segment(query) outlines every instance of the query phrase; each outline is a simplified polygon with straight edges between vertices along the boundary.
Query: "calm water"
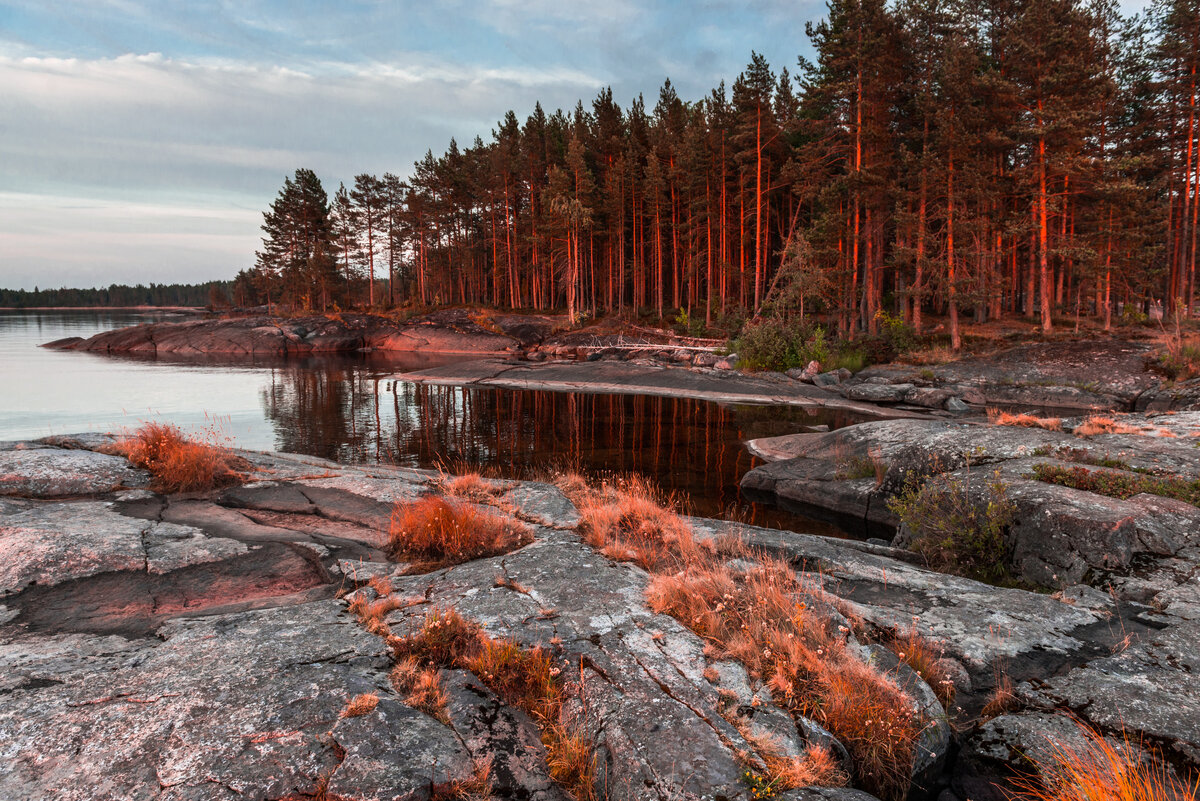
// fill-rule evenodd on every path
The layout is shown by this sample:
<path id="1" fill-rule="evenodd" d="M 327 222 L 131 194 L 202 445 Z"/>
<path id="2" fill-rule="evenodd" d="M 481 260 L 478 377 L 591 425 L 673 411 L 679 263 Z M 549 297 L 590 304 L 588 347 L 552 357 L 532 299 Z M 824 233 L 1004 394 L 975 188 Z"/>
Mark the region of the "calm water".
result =
<path id="1" fill-rule="evenodd" d="M 759 524 L 828 532 L 830 527 L 741 499 L 736 485 L 742 474 L 759 462 L 742 445 L 744 439 L 795 432 L 819 423 L 835 427 L 859 421 L 845 414 L 776 407 L 732 406 L 677 398 L 415 385 L 390 378 L 398 372 L 462 359 L 458 356 L 375 355 L 287 360 L 153 360 L 41 349 L 40 343 L 166 317 L 122 312 L 0 312 L 0 440 L 37 438 L 51 434 L 134 429 L 145 420 L 165 420 L 192 431 L 216 431 L 239 447 L 297 452 L 350 462 L 383 462 L 417 467 L 468 464 L 516 477 L 559 464 L 592 473 L 639 471 L 668 489 L 686 493 L 698 514 L 736 514 Z"/>

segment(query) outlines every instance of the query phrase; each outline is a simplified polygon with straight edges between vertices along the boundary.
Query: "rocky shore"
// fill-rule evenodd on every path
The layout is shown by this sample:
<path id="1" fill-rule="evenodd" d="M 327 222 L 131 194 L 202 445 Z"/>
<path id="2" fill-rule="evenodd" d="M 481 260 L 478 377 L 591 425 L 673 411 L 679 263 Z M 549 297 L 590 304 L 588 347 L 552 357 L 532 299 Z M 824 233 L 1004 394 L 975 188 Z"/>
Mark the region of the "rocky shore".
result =
<path id="1" fill-rule="evenodd" d="M 394 596 L 383 619 L 394 633 L 412 632 L 431 609 L 454 609 L 492 636 L 546 649 L 568 678 L 565 714 L 585 734 L 600 759 L 596 790 L 602 799 L 749 798 L 744 768 L 757 747 L 745 737 L 767 734 L 791 754 L 819 742 L 846 753 L 816 721 L 794 716 L 737 662 L 715 658 L 692 630 L 646 606 L 647 572 L 607 558 L 585 542 L 576 506 L 550 483 L 503 481 L 489 484 L 491 503 L 529 528 L 531 540 L 509 553 L 431 570 L 390 560 L 384 539 L 393 505 L 446 491 L 439 474 L 380 466 L 352 467 L 295 455 L 240 452 L 250 465 L 247 483 L 210 493 L 167 496 L 148 490 L 150 476 L 102 450 L 111 438 L 89 435 L 0 445 L 0 756 L 0 797 L 16 799 L 426 799 L 468 780 L 488 760 L 493 798 L 566 799 L 550 773 L 534 721 L 464 669 L 440 671 L 448 699 L 444 720 L 415 709 L 391 682 L 388 642 L 352 612 L 354 605 Z M 700 539 L 733 537 L 786 561 L 801 580 L 829 592 L 829 625 L 843 625 L 848 648 L 904 689 L 924 727 L 914 758 L 912 797 L 986 799 L 1051 741 L 1078 736 L 1068 712 L 1115 737 L 1124 725 L 1184 773 L 1200 768 L 1200 671 L 1194 648 L 1200 624 L 1195 527 L 1158 531 L 1163 556 L 1148 569 L 1140 560 L 1151 534 L 1132 521 L 1125 529 L 1140 538 L 1127 564 L 1107 564 L 1103 591 L 1064 575 L 1060 594 L 1003 589 L 926 570 L 903 548 L 749 527 L 721 521 L 689 519 Z M 959 690 L 951 709 L 943 711 L 932 688 L 900 660 L 894 641 L 915 632 L 944 647 L 943 665 Z M 789 799 L 864 801 L 871 797 L 853 788 L 808 788 L 781 795 Z M 1014 681 L 1016 698 L 1004 714 L 982 719 L 983 702 L 1004 679 Z M 885 421 L 856 428 L 953 425 L 942 421 Z M 378 699 L 368 711 L 348 715 L 348 701 L 362 694 Z M 1176 465 L 1177 452 L 1166 448 L 1154 457 Z"/>
<path id="2" fill-rule="evenodd" d="M 986 405 L 1073 411 L 1162 411 L 1200 408 L 1200 379 L 1171 383 L 1152 367 L 1157 350 L 1148 343 L 1106 338 L 1018 344 L 985 356 L 970 356 L 936 366 L 877 365 L 852 374 L 847 370 L 825 370 L 817 363 L 783 373 L 747 373 L 739 370 L 737 354 L 724 354 L 721 341 L 692 339 L 657 330 L 625 327 L 608 321 L 571 331 L 561 317 L 445 309 L 401 321 L 376 315 L 342 314 L 294 318 L 253 316 L 152 323 L 100 333 L 87 339 L 73 337 L 45 344 L 51 348 L 141 356 L 191 357 L 288 356 L 377 352 L 473 354 L 493 361 L 477 365 L 467 362 L 404 376 L 415 381 L 577 391 L 677 394 L 726 402 L 785 403 L 852 408 L 863 403 L 889 409 L 880 415 L 981 412 Z"/>

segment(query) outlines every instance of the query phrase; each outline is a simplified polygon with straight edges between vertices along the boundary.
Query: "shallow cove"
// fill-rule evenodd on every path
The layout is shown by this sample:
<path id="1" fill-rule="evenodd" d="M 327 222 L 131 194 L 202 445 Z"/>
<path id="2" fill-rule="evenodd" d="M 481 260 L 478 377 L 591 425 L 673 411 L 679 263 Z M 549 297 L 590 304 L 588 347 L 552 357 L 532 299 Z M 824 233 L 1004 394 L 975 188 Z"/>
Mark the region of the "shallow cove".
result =
<path id="1" fill-rule="evenodd" d="M 301 453 L 352 463 L 380 462 L 425 468 L 463 464 L 518 478 L 554 468 L 578 469 L 589 474 L 635 472 L 647 475 L 668 491 L 686 493 L 696 514 L 712 517 L 736 516 L 752 523 L 818 533 L 839 533 L 835 526 L 744 499 L 737 486 L 741 475 L 760 462 L 744 448 L 743 440 L 798 432 L 815 425 L 839 427 L 863 421 L 863 416 L 839 410 L 727 405 L 684 398 L 422 385 L 391 379 L 396 373 L 472 358 L 453 354 L 373 354 L 285 359 L 223 358 L 167 359 L 122 357 L 38 348 L 42 343 L 165 318 L 164 314 L 106 311 L 0 311 L 0 357 L 6 380 L 0 383 L 0 440 L 30 439 L 53 434 L 131 429 L 148 419 L 166 420 L 193 430 L 212 428 L 239 447 Z"/>

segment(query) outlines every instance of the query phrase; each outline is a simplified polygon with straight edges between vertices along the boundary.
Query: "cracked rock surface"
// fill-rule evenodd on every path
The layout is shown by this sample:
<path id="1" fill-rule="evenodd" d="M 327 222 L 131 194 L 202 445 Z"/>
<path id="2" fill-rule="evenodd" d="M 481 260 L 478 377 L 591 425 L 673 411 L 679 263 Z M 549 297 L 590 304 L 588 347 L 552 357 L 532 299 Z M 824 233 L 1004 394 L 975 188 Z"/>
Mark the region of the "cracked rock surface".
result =
<path id="1" fill-rule="evenodd" d="M 566 684 L 565 718 L 580 727 L 597 750 L 603 794 L 610 799 L 747 799 L 738 753 L 752 747 L 727 718 L 731 705 L 747 715 L 750 732 L 770 735 L 789 755 L 817 742 L 847 760 L 847 752 L 820 724 L 785 713 L 738 663 L 705 655 L 704 641 L 673 618 L 653 613 L 645 603 L 646 572 L 605 558 L 581 541 L 576 509 L 553 485 L 495 481 L 497 504 L 531 526 L 533 541 L 519 550 L 421 574 L 388 559 L 384 534 L 392 504 L 438 491 L 436 473 L 377 466 L 344 466 L 311 457 L 241 452 L 255 467 L 251 483 L 207 495 L 165 497 L 140 489 L 140 479 L 51 500 L 31 491 L 0 503 L 0 792 L 4 799 L 345 799 L 428 799 L 436 783 L 469 779 L 482 761 L 490 761 L 493 798 L 568 801 L 567 792 L 550 778 L 539 729 L 525 713 L 507 705 L 469 671 L 444 669 L 439 674 L 448 698 L 445 722 L 409 706 L 388 680 L 393 661 L 383 639 L 365 629 L 346 606 L 354 596 L 376 597 L 367 581 L 387 578 L 397 596 L 416 600 L 385 618 L 396 635 L 418 629 L 429 609 L 452 607 L 494 636 L 550 650 Z M 1055 597 L 945 576 L 911 564 L 901 549 L 692 518 L 698 537 L 735 536 L 791 563 L 801 576 L 839 597 L 875 643 L 854 646 L 902 685 L 927 719 L 914 769 L 924 789 L 990 787 L 1023 741 L 1060 726 L 1066 708 L 1107 731 L 1120 721 L 1164 746 L 1180 765 L 1199 762 L 1194 654 L 1200 597 L 1182 544 L 1171 562 L 1120 579 L 1152 608 L 1081 586 Z M 1025 708 L 979 733 L 954 734 L 926 682 L 897 660 L 889 637 L 913 629 L 944 644 L 963 706 L 976 709 L 1002 667 L 1017 681 Z M 46 469 L 74 470 L 83 442 L 30 445 Z M 807 788 L 780 795 L 789 801 L 868 801 L 872 797 L 852 788 Z M 359 716 L 343 717 L 349 698 L 377 695 L 375 708 Z"/>

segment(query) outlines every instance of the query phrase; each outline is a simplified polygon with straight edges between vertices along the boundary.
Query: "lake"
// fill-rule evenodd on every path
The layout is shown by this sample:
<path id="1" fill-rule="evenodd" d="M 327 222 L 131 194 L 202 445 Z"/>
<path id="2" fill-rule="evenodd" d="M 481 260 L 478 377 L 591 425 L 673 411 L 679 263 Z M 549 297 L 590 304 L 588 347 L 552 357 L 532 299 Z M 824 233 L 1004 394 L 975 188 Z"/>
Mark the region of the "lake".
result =
<path id="1" fill-rule="evenodd" d="M 862 420 L 843 411 L 759 406 L 741 406 L 666 397 L 419 385 L 394 379 L 396 373 L 464 359 L 462 355 L 375 354 L 291 359 L 212 358 L 189 360 L 121 357 L 39 348 L 40 344 L 69 336 L 86 337 L 101 331 L 172 316 L 118 311 L 0 311 L 0 440 L 28 439 L 73 432 L 133 430 L 147 420 L 165 421 L 246 449 L 291 451 L 347 462 L 379 462 L 425 468 L 469 466 L 516 478 L 563 466 L 590 474 L 634 472 L 648 476 L 665 489 L 687 495 L 696 514 L 737 518 L 758 524 L 823 533 L 838 533 L 832 526 L 743 499 L 737 486 L 741 475 L 760 462 L 743 447 L 745 439 L 798 432 L 815 425 L 843 426 Z"/>

